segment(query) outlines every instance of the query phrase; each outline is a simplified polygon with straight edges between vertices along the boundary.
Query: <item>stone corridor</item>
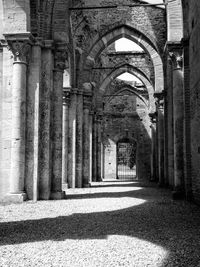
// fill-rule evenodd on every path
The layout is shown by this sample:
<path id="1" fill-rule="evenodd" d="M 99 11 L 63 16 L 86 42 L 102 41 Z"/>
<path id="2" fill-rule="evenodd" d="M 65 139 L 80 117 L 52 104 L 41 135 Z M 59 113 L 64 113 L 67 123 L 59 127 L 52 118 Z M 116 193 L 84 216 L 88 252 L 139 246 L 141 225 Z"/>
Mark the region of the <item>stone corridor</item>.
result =
<path id="1" fill-rule="evenodd" d="M 112 182 L 92 183 L 92 188 L 76 189 L 69 189 L 66 194 L 66 199 L 54 201 L 40 201 L 36 203 L 29 201 L 20 204 L 0 205 L 0 267 L 40 266 L 79 267 L 85 266 L 90 267 L 115 267 L 119 266 L 144 267 L 150 266 L 192 267 L 200 266 L 200 210 L 196 205 L 182 200 L 176 201 L 172 200 L 170 190 L 157 188 L 157 184 L 153 183 L 134 181 L 136 182 Z"/>

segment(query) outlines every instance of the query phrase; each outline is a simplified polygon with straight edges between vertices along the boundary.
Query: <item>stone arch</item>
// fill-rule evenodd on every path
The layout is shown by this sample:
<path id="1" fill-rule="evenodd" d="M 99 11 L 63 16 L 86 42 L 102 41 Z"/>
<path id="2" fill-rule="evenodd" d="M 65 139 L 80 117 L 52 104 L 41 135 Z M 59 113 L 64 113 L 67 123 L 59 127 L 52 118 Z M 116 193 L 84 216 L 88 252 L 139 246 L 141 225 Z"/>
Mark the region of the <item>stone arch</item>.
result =
<path id="1" fill-rule="evenodd" d="M 142 100 L 146 107 L 148 108 L 148 101 L 138 93 L 136 88 L 135 88 L 130 85 L 125 85 L 120 89 L 112 96 L 104 103 L 106 103 L 112 100 L 115 96 L 116 95 L 121 94 L 119 93 L 123 93 L 123 91 L 128 91 L 135 95 Z"/>
<path id="2" fill-rule="evenodd" d="M 134 67 L 130 65 L 124 64 L 126 65 L 122 65 L 122 67 L 116 69 L 109 74 L 104 80 L 99 88 L 99 91 L 101 94 L 104 93 L 106 88 L 110 82 L 118 76 L 126 72 L 127 72 L 137 77 L 145 86 L 148 92 L 149 96 L 149 108 L 151 112 L 154 112 L 155 110 L 154 91 L 152 84 L 150 82 L 143 72 Z"/>
<path id="3" fill-rule="evenodd" d="M 172 1 L 168 1 L 167 8 L 166 6 L 167 14 L 167 24 L 168 32 L 168 41 L 172 42 L 176 42 L 178 41 L 180 42 L 183 37 L 183 13 L 182 4 L 182 0 L 176 0 Z"/>
<path id="4" fill-rule="evenodd" d="M 154 43 L 150 40 L 142 33 L 129 26 L 125 25 L 122 25 L 109 31 L 97 41 L 94 44 L 90 50 L 90 51 L 84 63 L 85 68 L 89 71 L 93 65 L 96 59 L 105 48 L 118 39 L 125 37 L 130 40 L 131 40 L 143 48 L 149 55 L 153 63 L 155 75 L 155 92 L 159 92 L 163 91 L 164 87 L 163 70 L 163 65 L 162 60 Z M 88 72 L 88 75 L 90 75 L 90 72 Z M 87 79 L 89 78 L 88 76 Z"/>

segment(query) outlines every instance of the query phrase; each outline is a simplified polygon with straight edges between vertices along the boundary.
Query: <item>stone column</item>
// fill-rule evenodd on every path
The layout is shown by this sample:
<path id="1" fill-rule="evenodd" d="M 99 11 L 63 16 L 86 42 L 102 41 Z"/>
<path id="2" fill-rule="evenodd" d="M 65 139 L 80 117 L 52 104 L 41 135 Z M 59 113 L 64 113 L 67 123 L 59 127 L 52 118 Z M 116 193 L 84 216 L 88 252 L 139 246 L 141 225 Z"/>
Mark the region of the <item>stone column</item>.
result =
<path id="1" fill-rule="evenodd" d="M 53 79 L 52 105 L 52 170 L 51 193 L 51 199 L 61 199 L 65 196 L 62 191 L 62 118 L 63 110 L 62 106 L 63 102 L 63 75 L 65 67 L 65 62 L 67 58 L 66 46 L 61 44 L 57 44 L 56 46 L 54 62 Z"/>
<path id="2" fill-rule="evenodd" d="M 155 112 L 156 113 L 151 113 L 149 114 L 151 121 L 151 181 L 156 181 L 158 180 L 157 173 L 156 169 L 157 169 L 156 151 L 156 127 L 157 117 L 157 113 Z"/>
<path id="3" fill-rule="evenodd" d="M 27 129 L 26 136 L 26 155 L 25 188 L 29 199 L 33 199 L 33 201 L 37 201 L 38 197 L 38 192 L 39 174 L 38 170 L 39 162 L 39 113 L 40 115 L 39 108 L 40 99 L 41 81 L 41 50 L 42 42 L 38 37 L 33 44 L 31 56 L 29 64 L 28 80 L 27 93 L 27 118 L 26 131 Z"/>
<path id="4" fill-rule="evenodd" d="M 168 122 L 167 120 L 168 125 L 167 129 L 168 141 L 168 178 L 169 186 L 171 187 L 173 186 L 174 178 L 174 149 L 173 124 L 173 94 L 172 67 L 171 60 L 168 56 L 167 67 L 167 95 L 168 115 Z"/>
<path id="5" fill-rule="evenodd" d="M 76 88 L 72 88 L 70 95 L 69 115 L 69 128 L 68 147 L 68 182 L 69 188 L 75 188 L 76 178 L 76 128 L 77 122 L 76 124 L 77 116 L 76 117 L 77 109 L 77 90 Z"/>
<path id="6" fill-rule="evenodd" d="M 163 186 L 165 185 L 164 168 L 164 153 L 165 155 L 164 146 L 164 101 L 163 96 L 164 98 L 164 93 L 162 92 L 158 92 L 160 93 L 155 93 L 154 95 L 156 99 L 157 111 L 157 123 L 158 141 L 158 166 L 159 182 L 159 186 Z"/>
<path id="7" fill-rule="evenodd" d="M 168 44 L 169 55 L 170 55 L 172 61 L 173 73 L 173 109 L 174 113 L 173 114 L 174 136 L 174 188 L 173 195 L 174 199 L 183 197 L 184 187 L 184 160 L 183 156 L 184 152 L 183 145 L 183 134 L 184 128 L 183 124 L 184 120 L 184 116 L 183 93 L 183 81 L 182 58 L 182 48 L 180 44 Z"/>
<path id="8" fill-rule="evenodd" d="M 47 200 L 50 198 L 51 188 L 51 165 L 52 167 L 51 140 L 50 128 L 51 124 L 51 95 L 53 88 L 53 66 L 54 68 L 52 51 L 53 47 L 53 40 L 45 40 L 44 45 L 42 49 L 41 83 L 40 104 L 40 124 L 39 147 L 39 199 L 43 200 Z"/>
<path id="9" fill-rule="evenodd" d="M 89 173 L 89 184 L 91 184 L 93 179 L 92 180 L 93 170 L 93 118 L 94 112 L 92 111 L 90 111 L 89 116 L 89 164 L 90 168 Z"/>
<path id="10" fill-rule="evenodd" d="M 69 125 L 69 106 L 70 98 L 69 100 L 70 89 L 64 89 L 63 98 L 63 126 L 62 133 L 63 131 L 62 144 L 63 144 L 62 147 L 62 188 L 65 192 L 68 188 L 68 176 L 67 172 L 68 166 L 68 143 Z"/>
<path id="11" fill-rule="evenodd" d="M 93 146 L 92 147 L 92 160 L 93 158 L 92 164 L 93 162 L 92 167 L 92 181 L 96 182 L 97 180 L 97 117 L 95 113 L 94 112 L 93 119 L 93 125 L 92 140 L 93 138 L 92 142 Z"/>
<path id="12" fill-rule="evenodd" d="M 102 161 L 101 158 L 102 154 L 101 150 L 102 146 L 102 133 L 101 135 L 102 127 L 102 114 L 100 111 L 97 115 L 97 181 L 102 181 L 101 170 L 101 165 Z"/>
<path id="13" fill-rule="evenodd" d="M 91 165 L 90 155 L 91 149 L 90 145 L 91 137 L 90 118 L 89 111 L 90 113 L 91 103 L 91 94 L 87 93 L 84 93 L 84 101 L 83 112 L 84 116 L 83 133 L 83 186 L 85 187 L 89 187 L 90 185 L 90 174 L 91 168 L 90 163 Z"/>
<path id="14" fill-rule="evenodd" d="M 184 113 L 184 165 L 185 169 L 184 173 L 185 179 L 185 193 L 187 201 L 192 199 L 192 178 L 191 147 L 191 125 L 190 127 L 191 119 L 191 112 L 190 93 L 191 95 L 190 88 L 190 61 L 189 57 L 190 53 L 189 48 L 189 39 L 183 39 L 182 44 L 183 42 L 183 56 L 184 60 L 183 64 L 184 78 L 184 108 L 185 106 Z"/>
<path id="15" fill-rule="evenodd" d="M 20 36 L 13 35 L 13 36 L 6 35 L 9 47 L 14 55 L 13 69 L 12 108 L 12 125 L 11 156 L 10 189 L 10 194 L 7 196 L 10 201 L 17 202 L 23 202 L 26 198 L 26 194 L 24 190 L 25 180 L 25 145 L 26 123 L 26 95 L 27 79 L 26 81 L 27 73 L 27 57 L 30 52 L 30 35 L 24 35 Z"/>
<path id="16" fill-rule="evenodd" d="M 76 137 L 76 187 L 78 188 L 82 188 L 83 186 L 83 91 L 82 89 L 78 89 L 77 98 L 77 118 Z"/>

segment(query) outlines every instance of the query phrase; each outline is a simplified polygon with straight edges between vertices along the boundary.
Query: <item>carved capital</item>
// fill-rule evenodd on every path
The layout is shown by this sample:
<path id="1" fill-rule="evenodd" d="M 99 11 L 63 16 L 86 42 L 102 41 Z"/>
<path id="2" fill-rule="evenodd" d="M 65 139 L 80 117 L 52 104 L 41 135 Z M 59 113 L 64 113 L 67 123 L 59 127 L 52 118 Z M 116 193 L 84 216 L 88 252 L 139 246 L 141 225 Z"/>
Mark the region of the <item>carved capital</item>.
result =
<path id="1" fill-rule="evenodd" d="M 174 69 L 182 69 L 183 65 L 183 58 L 182 51 L 176 51 L 172 52 L 169 52 L 169 55 Z"/>
<path id="2" fill-rule="evenodd" d="M 33 36 L 28 32 L 24 33 L 20 33 L 8 34 L 4 34 L 5 37 L 5 41 L 7 45 L 8 49 L 12 51 L 14 58 L 15 61 L 22 62 L 26 63 L 28 60 L 28 56 L 29 58 L 31 50 L 31 46 L 33 43 Z"/>
<path id="3" fill-rule="evenodd" d="M 8 44 L 8 49 L 12 51 L 14 57 L 14 61 L 25 62 L 25 64 L 28 60 L 28 56 L 30 55 L 31 47 L 30 43 L 28 42 L 29 41 L 7 40 Z"/>
<path id="4" fill-rule="evenodd" d="M 157 108 L 159 109 L 163 109 L 164 107 L 164 98 L 165 94 L 163 90 L 162 92 L 155 92 L 154 95 L 155 100 Z"/>
<path id="5" fill-rule="evenodd" d="M 65 105 L 69 105 L 70 97 L 70 90 L 68 89 L 64 89 L 63 92 L 63 104 Z"/>
<path id="6" fill-rule="evenodd" d="M 183 63 L 183 46 L 181 42 L 168 42 L 166 45 L 169 57 L 171 59 L 172 65 L 174 69 L 182 69 Z"/>
<path id="7" fill-rule="evenodd" d="M 62 43 L 57 43 L 55 46 L 55 58 L 54 56 L 55 68 L 57 70 L 64 71 L 64 70 L 66 67 L 66 60 L 68 59 L 67 46 L 66 44 Z"/>
<path id="8" fill-rule="evenodd" d="M 157 112 L 153 112 L 155 113 L 149 113 L 149 116 L 151 120 L 151 123 L 156 123 L 157 121 Z"/>

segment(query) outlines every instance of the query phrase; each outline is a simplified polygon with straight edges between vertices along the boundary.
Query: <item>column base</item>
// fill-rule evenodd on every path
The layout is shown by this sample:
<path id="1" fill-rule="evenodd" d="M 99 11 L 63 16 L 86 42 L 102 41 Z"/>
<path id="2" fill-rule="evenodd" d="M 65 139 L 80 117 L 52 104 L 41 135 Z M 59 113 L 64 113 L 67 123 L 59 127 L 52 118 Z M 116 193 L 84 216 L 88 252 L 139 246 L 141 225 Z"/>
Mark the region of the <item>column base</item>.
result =
<path id="1" fill-rule="evenodd" d="M 27 194 L 25 193 L 10 193 L 6 195 L 5 200 L 6 202 L 15 203 L 23 203 L 26 199 L 27 201 Z"/>
<path id="2" fill-rule="evenodd" d="M 69 188 L 68 183 L 64 183 L 63 185 L 62 183 L 62 189 L 64 192 L 68 190 Z"/>
<path id="3" fill-rule="evenodd" d="M 87 183 L 89 184 L 85 184 L 84 183 L 83 188 L 90 188 L 91 187 L 91 183 Z"/>
<path id="4" fill-rule="evenodd" d="M 176 190 L 172 191 L 172 199 L 175 200 L 180 200 L 184 199 L 184 193 L 181 191 Z"/>
<path id="5" fill-rule="evenodd" d="M 51 192 L 51 194 L 50 199 L 53 200 L 59 200 L 64 199 L 65 195 L 65 192 L 61 191 L 57 192 Z"/>

